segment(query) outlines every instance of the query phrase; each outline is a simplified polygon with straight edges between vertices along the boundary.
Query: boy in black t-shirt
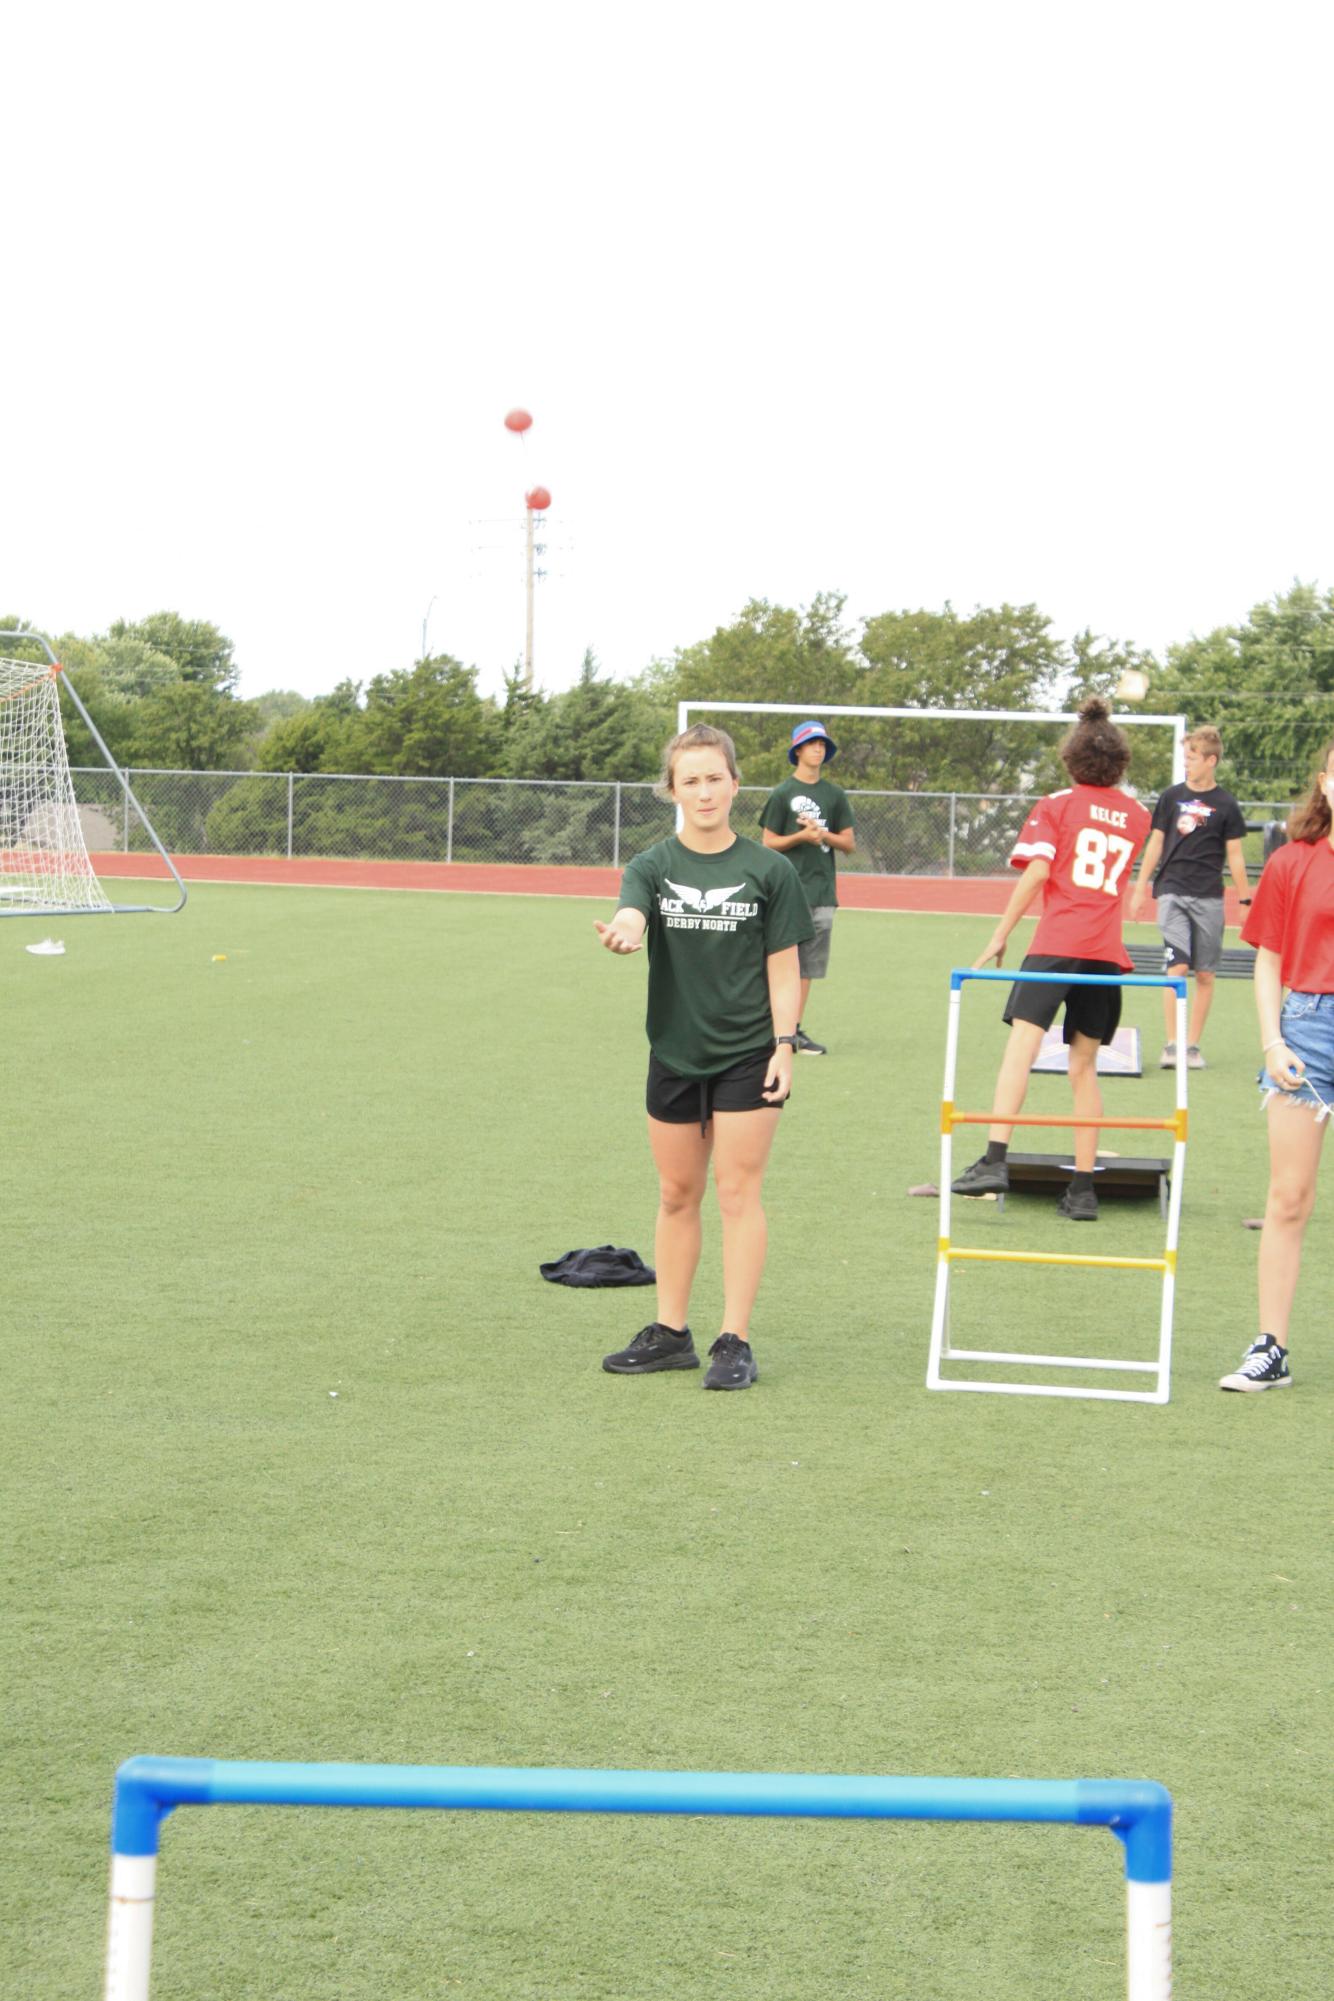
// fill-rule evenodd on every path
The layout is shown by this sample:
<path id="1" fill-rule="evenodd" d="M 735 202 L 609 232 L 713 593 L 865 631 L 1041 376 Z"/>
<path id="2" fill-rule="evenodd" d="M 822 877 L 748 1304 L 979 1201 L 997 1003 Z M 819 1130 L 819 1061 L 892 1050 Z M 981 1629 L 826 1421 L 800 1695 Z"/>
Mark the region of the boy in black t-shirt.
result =
<path id="1" fill-rule="evenodd" d="M 1251 901 L 1243 847 L 1246 823 L 1237 799 L 1214 781 L 1223 745 L 1217 729 L 1205 725 L 1184 738 L 1186 781 L 1169 787 L 1158 799 L 1128 913 L 1133 922 L 1141 917 L 1151 876 L 1165 948 L 1165 972 L 1172 977 L 1195 973 L 1186 1059 L 1192 1070 L 1206 1067 L 1200 1044 L 1211 1005 L 1224 934 L 1223 870 L 1225 862 L 1243 904 Z M 1164 1070 L 1175 1065 L 1175 996 L 1164 990 L 1167 1041 L 1159 1062 Z"/>

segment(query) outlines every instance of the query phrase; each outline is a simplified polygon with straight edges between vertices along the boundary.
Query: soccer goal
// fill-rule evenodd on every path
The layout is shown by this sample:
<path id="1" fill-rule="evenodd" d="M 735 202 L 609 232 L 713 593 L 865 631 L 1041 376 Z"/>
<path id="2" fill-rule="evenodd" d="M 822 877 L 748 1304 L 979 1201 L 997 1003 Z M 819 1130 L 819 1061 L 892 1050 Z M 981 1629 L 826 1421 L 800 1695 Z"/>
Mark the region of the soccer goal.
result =
<path id="1" fill-rule="evenodd" d="M 0 917 L 173 913 L 185 905 L 185 884 L 47 640 L 35 632 L 0 630 Z M 174 904 L 112 902 L 93 869 L 69 765 L 60 711 L 61 684 L 123 793 L 126 816 L 134 812 L 180 892 Z"/>

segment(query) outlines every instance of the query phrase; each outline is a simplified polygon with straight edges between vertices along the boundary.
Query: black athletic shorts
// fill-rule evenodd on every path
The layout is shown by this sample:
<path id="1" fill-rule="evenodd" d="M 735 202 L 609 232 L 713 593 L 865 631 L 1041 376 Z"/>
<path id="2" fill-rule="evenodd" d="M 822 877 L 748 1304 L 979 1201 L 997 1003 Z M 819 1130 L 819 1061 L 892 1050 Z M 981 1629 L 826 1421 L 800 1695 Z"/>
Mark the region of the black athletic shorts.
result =
<path id="1" fill-rule="evenodd" d="M 766 1048 L 749 1053 L 731 1066 L 704 1079 L 684 1078 L 667 1068 L 651 1051 L 646 1094 L 646 1108 L 650 1117 L 666 1123 L 690 1124 L 698 1121 L 702 1131 L 706 1129 L 713 1112 L 740 1112 L 780 1108 L 762 1094 L 774 1047 L 772 1043 Z"/>
<path id="2" fill-rule="evenodd" d="M 1076 1032 L 1105 1044 L 1111 1043 L 1121 1018 L 1122 987 L 1064 986 L 1054 982 L 1024 983 L 1021 978 L 1012 987 L 1002 1019 L 1009 1025 L 1019 1019 L 1049 1029 L 1064 1002 L 1063 1039 L 1068 1046 Z M 1043 954 L 1027 954 L 1018 971 L 1122 975 L 1126 969 L 1114 962 Z"/>

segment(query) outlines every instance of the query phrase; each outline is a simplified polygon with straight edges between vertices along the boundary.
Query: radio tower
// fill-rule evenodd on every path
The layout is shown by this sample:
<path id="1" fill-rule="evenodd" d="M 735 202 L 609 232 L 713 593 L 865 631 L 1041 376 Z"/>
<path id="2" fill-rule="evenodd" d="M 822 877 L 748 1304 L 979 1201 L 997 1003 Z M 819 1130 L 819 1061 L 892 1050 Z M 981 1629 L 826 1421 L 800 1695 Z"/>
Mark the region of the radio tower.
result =
<path id="1" fill-rule="evenodd" d="M 535 518 L 551 506 L 551 494 L 546 487 L 539 484 L 528 489 L 525 494 L 525 543 L 526 631 L 523 676 L 525 690 L 532 691 L 534 674 L 534 589 L 535 575 L 534 558 L 539 546 L 535 540 Z M 526 445 L 526 434 L 533 422 L 530 412 L 517 407 L 506 414 L 504 425 Z"/>

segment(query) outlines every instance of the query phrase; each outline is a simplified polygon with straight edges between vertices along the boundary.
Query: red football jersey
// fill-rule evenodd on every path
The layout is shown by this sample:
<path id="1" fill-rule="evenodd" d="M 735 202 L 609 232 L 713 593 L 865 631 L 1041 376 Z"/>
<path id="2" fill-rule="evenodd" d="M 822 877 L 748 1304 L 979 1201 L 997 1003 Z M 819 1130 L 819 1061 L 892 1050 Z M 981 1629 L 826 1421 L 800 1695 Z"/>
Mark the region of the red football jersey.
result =
<path id="1" fill-rule="evenodd" d="M 1022 871 L 1033 859 L 1044 858 L 1052 865 L 1045 887 L 1042 913 L 1029 949 L 1035 953 L 1100 960 L 1133 969 L 1122 938 L 1124 896 L 1131 883 L 1132 865 L 1151 828 L 1151 814 L 1135 799 L 1121 788 L 1078 785 L 1040 800 L 1025 823 L 1010 858 L 1010 866 Z"/>

